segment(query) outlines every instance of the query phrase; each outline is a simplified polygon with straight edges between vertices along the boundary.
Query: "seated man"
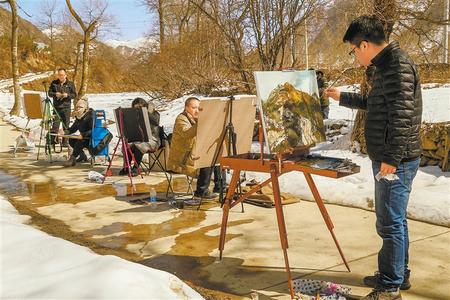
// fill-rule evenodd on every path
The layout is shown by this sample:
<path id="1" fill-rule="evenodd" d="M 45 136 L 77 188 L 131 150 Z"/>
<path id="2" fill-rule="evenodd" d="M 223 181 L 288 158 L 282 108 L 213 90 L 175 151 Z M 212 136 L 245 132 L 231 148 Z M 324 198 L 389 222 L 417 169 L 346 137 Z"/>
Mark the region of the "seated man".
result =
<path id="1" fill-rule="evenodd" d="M 67 129 L 64 132 L 66 135 L 76 133 L 74 132 L 79 131 L 83 139 L 69 139 L 69 144 L 73 149 L 73 151 L 67 162 L 64 163 L 64 166 L 68 167 L 75 166 L 77 162 L 87 162 L 87 157 L 83 150 L 84 148 L 89 149 L 90 137 L 91 137 L 93 122 L 93 110 L 88 107 L 87 97 L 83 97 L 77 101 L 73 115 L 75 116 L 75 120 L 73 124 Z"/>
<path id="2" fill-rule="evenodd" d="M 197 122 L 199 111 L 200 100 L 194 97 L 189 97 L 185 102 L 185 106 L 184 111 L 177 116 L 174 126 L 167 168 L 175 172 L 185 174 L 192 177 L 197 177 L 197 184 L 194 197 L 201 198 L 212 199 L 218 196 L 217 194 L 220 190 L 220 183 L 218 179 L 219 177 L 220 167 L 216 165 L 213 169 L 214 177 L 214 188 L 212 193 L 208 188 L 211 178 L 211 167 L 202 168 L 198 170 L 194 169 L 194 163 L 191 154 L 194 146 L 197 129 Z M 225 181 L 225 177 L 223 176 L 223 182 Z"/>
<path id="3" fill-rule="evenodd" d="M 152 134 L 150 138 L 149 142 L 135 142 L 129 143 L 132 152 L 136 161 L 137 165 L 133 165 L 131 172 L 132 176 L 137 176 L 137 168 L 140 164 L 142 160 L 144 154 L 150 151 L 154 151 L 160 148 L 161 144 L 160 133 L 159 121 L 160 117 L 159 112 L 157 112 L 153 104 L 149 103 L 141 98 L 135 98 L 132 102 L 132 108 L 140 108 L 144 107 L 147 108 L 150 124 Z M 119 171 L 119 175 L 124 175 L 128 174 L 128 170 L 125 166 L 125 155 L 124 158 L 124 167 Z M 128 158 L 130 165 L 132 162 L 132 158 L 130 155 Z"/>

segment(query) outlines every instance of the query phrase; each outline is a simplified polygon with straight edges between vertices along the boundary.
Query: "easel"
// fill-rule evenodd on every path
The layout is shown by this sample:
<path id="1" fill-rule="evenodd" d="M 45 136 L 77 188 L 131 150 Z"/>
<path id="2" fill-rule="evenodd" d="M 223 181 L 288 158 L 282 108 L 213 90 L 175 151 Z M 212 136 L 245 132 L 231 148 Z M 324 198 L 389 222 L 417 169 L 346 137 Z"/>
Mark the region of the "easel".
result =
<path id="1" fill-rule="evenodd" d="M 225 169 L 234 170 L 224 203 L 219 245 L 220 259 L 222 259 L 222 254 L 224 249 L 229 210 L 244 200 L 270 183 L 272 184 L 279 233 L 281 245 L 283 252 L 288 281 L 288 285 L 291 298 L 294 299 L 294 294 L 287 250 L 288 248 L 288 241 L 286 228 L 280 194 L 280 188 L 278 178 L 280 175 L 293 171 L 298 171 L 303 173 L 321 213 L 325 223 L 332 237 L 342 259 L 349 273 L 350 269 L 338 242 L 333 230 L 334 226 L 311 175 L 311 174 L 333 178 L 339 178 L 359 172 L 359 167 L 353 164 L 351 171 L 344 171 L 313 168 L 311 164 L 307 164 L 304 157 L 309 152 L 309 148 L 299 148 L 288 154 L 284 153 L 273 155 L 263 153 L 263 147 L 262 114 L 260 110 L 259 118 L 260 122 L 259 127 L 259 141 L 261 146 L 259 154 L 246 154 L 228 157 L 222 157 L 220 160 L 221 167 Z M 266 173 L 270 173 L 270 178 L 262 183 L 255 186 L 249 191 L 235 200 L 234 192 L 238 183 L 241 171 L 246 171 Z"/>
<path id="2" fill-rule="evenodd" d="M 37 119 L 42 119 L 43 112 L 42 111 L 42 106 L 40 94 L 34 93 L 24 93 L 22 100 L 22 107 L 24 114 L 27 118 L 27 122 L 24 128 L 20 129 L 21 134 L 18 138 L 22 137 L 25 138 L 24 135 L 26 132 L 30 132 L 28 127 L 30 120 Z M 16 157 L 16 154 L 19 147 L 17 139 L 16 138 L 16 142 L 13 153 L 13 157 Z"/>
<path id="3" fill-rule="evenodd" d="M 50 132 L 55 118 L 61 123 L 61 119 L 58 113 L 55 109 L 49 97 L 48 98 L 48 93 L 47 88 L 45 82 L 43 83 L 45 91 L 44 107 L 41 125 L 40 137 L 39 141 L 37 157 L 37 160 L 39 160 L 40 151 L 44 129 L 47 131 L 45 138 L 45 153 L 49 155 L 50 161 L 52 163 L 52 158 L 51 149 L 52 145 L 51 140 L 51 136 Z M 64 123 L 62 123 L 64 129 L 66 129 Z M 54 111 L 55 115 L 52 115 Z"/>
<path id="4" fill-rule="evenodd" d="M 122 151 L 125 159 L 125 166 L 128 171 L 128 176 L 132 187 L 131 192 L 133 196 L 134 188 L 132 177 L 131 164 L 128 157 L 131 157 L 132 161 L 137 167 L 138 174 L 143 178 L 143 176 L 140 168 L 136 161 L 136 160 L 129 144 L 126 137 L 124 136 L 123 115 L 122 109 L 119 106 L 118 111 L 119 117 L 118 121 L 119 129 L 119 134 L 118 138 L 119 140 L 114 149 L 111 159 L 110 159 L 108 167 L 105 172 L 102 183 L 103 184 L 107 176 L 112 176 L 112 172 L 110 169 L 116 153 L 118 147 L 122 143 Z"/>
<path id="5" fill-rule="evenodd" d="M 227 107 L 228 121 L 220 140 L 213 159 L 210 169 L 210 178 L 218 161 L 219 157 L 222 152 L 223 145 L 227 138 L 227 153 L 228 155 L 232 154 L 233 156 L 237 155 L 237 136 L 234 129 L 233 121 L 233 102 L 235 99 L 234 95 L 228 97 L 228 103 Z M 224 203 L 223 192 L 223 188 L 222 167 L 219 173 L 219 178 L 218 178 L 220 189 L 219 200 L 222 208 Z M 240 182 L 236 186 L 236 191 L 239 196 L 242 194 Z M 241 206 L 241 212 L 244 213 L 244 206 L 242 201 Z M 200 202 L 197 208 L 199 210 L 202 203 L 202 199 L 200 199 Z"/>

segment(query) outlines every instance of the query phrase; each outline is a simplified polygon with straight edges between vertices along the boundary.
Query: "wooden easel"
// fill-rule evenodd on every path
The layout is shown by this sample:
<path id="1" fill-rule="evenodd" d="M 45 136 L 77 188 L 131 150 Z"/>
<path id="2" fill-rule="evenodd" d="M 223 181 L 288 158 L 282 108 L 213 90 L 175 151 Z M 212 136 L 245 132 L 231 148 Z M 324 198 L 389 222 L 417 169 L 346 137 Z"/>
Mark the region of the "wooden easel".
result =
<path id="1" fill-rule="evenodd" d="M 229 210 L 243 201 L 251 195 L 260 190 L 265 186 L 270 183 L 272 184 L 278 226 L 281 245 L 283 252 L 288 281 L 288 286 L 292 300 L 294 297 L 294 292 L 287 251 L 288 247 L 288 241 L 283 209 L 281 201 L 278 177 L 286 173 L 293 171 L 298 171 L 303 173 L 321 213 L 325 223 L 331 235 L 343 261 L 349 273 L 350 269 L 333 230 L 334 226 L 311 175 L 311 174 L 333 178 L 339 178 L 359 172 L 359 166 L 353 165 L 352 171 L 340 171 L 316 168 L 311 166 L 302 155 L 309 151 L 307 148 L 301 149 L 286 156 L 285 154 L 269 155 L 263 153 L 262 128 L 262 118 L 260 112 L 259 139 L 261 146 L 261 153 L 257 154 L 246 154 L 229 157 L 224 157 L 220 159 L 221 168 L 225 169 L 234 170 L 224 204 L 219 244 L 220 258 L 222 260 L 222 254 L 224 249 Z M 270 178 L 262 183 L 255 186 L 249 191 L 237 199 L 234 196 L 235 190 L 239 180 L 241 171 L 246 171 L 266 173 L 270 173 Z"/>

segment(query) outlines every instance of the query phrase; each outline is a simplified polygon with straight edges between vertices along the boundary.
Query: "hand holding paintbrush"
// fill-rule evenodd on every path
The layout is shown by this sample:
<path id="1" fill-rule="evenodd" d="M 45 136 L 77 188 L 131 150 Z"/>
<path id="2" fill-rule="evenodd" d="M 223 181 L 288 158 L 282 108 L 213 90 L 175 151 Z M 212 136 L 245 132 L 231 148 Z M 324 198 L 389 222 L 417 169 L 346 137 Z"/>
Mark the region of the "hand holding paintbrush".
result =
<path id="1" fill-rule="evenodd" d="M 333 87 L 337 82 L 343 76 L 345 72 L 346 72 L 351 68 L 345 68 L 341 73 L 329 86 L 328 88 L 324 90 L 324 96 L 327 97 L 331 98 L 334 100 L 339 101 L 340 97 L 340 93 L 341 93 L 337 88 Z"/>

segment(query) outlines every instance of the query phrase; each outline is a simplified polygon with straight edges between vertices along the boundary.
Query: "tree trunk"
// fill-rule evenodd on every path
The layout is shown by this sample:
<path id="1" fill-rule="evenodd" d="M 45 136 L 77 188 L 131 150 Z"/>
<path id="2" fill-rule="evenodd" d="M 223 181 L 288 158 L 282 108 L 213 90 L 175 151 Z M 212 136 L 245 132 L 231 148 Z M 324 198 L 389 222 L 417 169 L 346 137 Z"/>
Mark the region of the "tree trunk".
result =
<path id="1" fill-rule="evenodd" d="M 77 85 L 78 76 L 79 70 L 79 64 L 80 60 L 81 46 L 83 44 L 82 42 L 78 42 L 77 45 L 76 58 L 75 62 L 75 66 L 73 82 L 76 87 Z"/>
<path id="2" fill-rule="evenodd" d="M 162 49 L 162 47 L 165 41 L 165 32 L 164 9 L 164 0 L 158 0 L 158 7 L 159 25 L 160 45 L 160 49 Z"/>
<path id="3" fill-rule="evenodd" d="M 7 0 L 10 5 L 12 14 L 12 19 L 11 28 L 12 32 L 11 37 L 11 54 L 12 70 L 13 84 L 14 100 L 14 104 L 10 112 L 11 115 L 19 115 L 21 109 L 20 94 L 19 75 L 18 52 L 18 23 L 17 8 L 15 0 Z"/>
<path id="4" fill-rule="evenodd" d="M 78 23 L 83 31 L 83 51 L 82 68 L 81 81 L 77 99 L 75 99 L 74 105 L 76 105 L 76 101 L 86 94 L 88 81 L 89 57 L 89 50 L 91 39 L 91 35 L 96 29 L 99 23 L 100 16 L 95 20 L 87 24 L 85 24 L 81 18 L 74 9 L 71 4 L 71 0 L 66 0 L 67 6 L 71 14 L 75 19 Z"/>
<path id="5" fill-rule="evenodd" d="M 87 31 L 89 32 L 85 32 L 83 46 L 82 67 L 81 80 L 80 87 L 78 93 L 78 99 L 85 95 L 87 91 L 88 78 L 89 64 L 89 56 L 90 38 L 91 32 Z"/>

